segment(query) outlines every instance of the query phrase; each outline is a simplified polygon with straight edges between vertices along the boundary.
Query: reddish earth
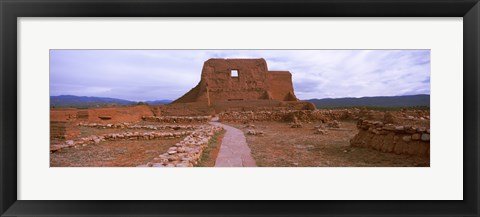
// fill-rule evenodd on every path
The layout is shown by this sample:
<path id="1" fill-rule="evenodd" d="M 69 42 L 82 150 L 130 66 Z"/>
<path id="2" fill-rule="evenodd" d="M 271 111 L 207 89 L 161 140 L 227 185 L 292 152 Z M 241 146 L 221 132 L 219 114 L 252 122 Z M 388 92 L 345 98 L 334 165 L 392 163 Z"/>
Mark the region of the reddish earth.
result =
<path id="1" fill-rule="evenodd" d="M 381 135 L 373 135 L 374 131 L 364 130 L 372 140 L 368 140 L 363 137 L 357 136 L 357 143 L 364 145 L 356 147 L 352 146 L 351 139 L 358 134 L 357 120 L 366 120 L 381 121 L 383 125 L 392 124 L 396 126 L 426 128 L 429 136 L 430 119 L 429 110 L 406 110 L 386 112 L 363 109 L 315 110 L 280 110 L 284 112 L 269 109 L 267 113 L 258 111 L 250 111 L 244 107 L 256 105 L 235 101 L 230 104 L 241 107 L 240 112 L 225 112 L 222 117 L 230 113 L 232 123 L 225 123 L 240 129 L 245 134 L 246 141 L 257 166 L 270 167 L 291 167 L 295 166 L 308 167 L 356 167 L 429 166 L 429 157 L 411 156 L 408 152 L 397 154 L 389 152 L 385 153 L 375 149 L 375 143 Z M 100 167 L 104 166 L 111 167 L 119 166 L 128 167 L 143 165 L 150 162 L 173 146 L 183 138 L 168 140 L 159 139 L 151 140 L 140 140 L 104 141 L 97 145 L 78 146 L 77 148 L 65 148 L 50 155 L 51 167 Z M 68 139 L 84 138 L 93 135 L 128 132 L 147 132 L 153 130 L 145 129 L 97 128 L 78 126 L 78 123 L 95 123 L 108 124 L 128 122 L 138 125 L 161 125 L 167 123 L 142 121 L 142 116 L 165 115 L 168 111 L 160 107 L 138 106 L 122 107 L 82 109 L 51 109 L 51 122 L 59 121 L 58 126 L 51 127 L 52 135 L 60 135 L 52 139 L 52 143 L 63 142 L 61 134 L 69 134 Z M 205 151 L 199 166 L 214 166 L 218 156 L 223 135 L 217 136 L 215 140 Z M 314 127 L 320 125 L 327 126 L 337 120 L 340 124 L 340 129 L 327 129 L 327 134 L 315 134 Z M 249 128 L 245 128 L 245 123 L 250 123 L 256 125 L 255 129 L 263 134 L 246 135 Z M 419 139 L 412 134 L 407 140 L 398 142 L 406 145 L 420 143 Z M 178 103 L 168 108 L 180 112 L 190 107 L 186 104 Z M 299 128 L 291 128 L 292 123 L 283 121 L 297 120 L 303 126 Z M 422 133 L 421 143 L 430 145 L 429 140 L 423 140 Z M 278 113 L 284 115 L 276 119 L 271 119 Z M 268 108 L 282 108 L 274 104 Z M 176 132 L 172 130 L 160 130 L 164 132 Z M 191 113 L 198 112 L 192 108 Z M 398 137 L 404 138 L 403 134 Z M 307 115 L 311 113 L 317 115 Z"/>
<path id="2" fill-rule="evenodd" d="M 314 134 L 314 127 L 321 123 L 304 123 L 302 128 L 291 128 L 289 123 L 273 122 L 260 122 L 252 123 L 256 126 L 255 130 L 263 131 L 265 136 L 260 136 L 246 135 L 247 141 L 258 166 L 267 167 L 293 167 L 297 166 L 302 167 L 386 167 L 429 166 L 429 160 L 424 158 L 405 155 L 399 155 L 391 153 L 384 153 L 368 148 L 359 148 L 350 146 L 350 140 L 358 132 L 355 121 L 341 121 L 341 130 L 329 130 L 327 135 Z M 247 131 L 244 124 L 232 123 L 226 123 L 241 129 Z"/>
<path id="3" fill-rule="evenodd" d="M 181 137 L 176 139 L 164 140 L 134 141 L 125 140 L 121 141 L 104 141 L 97 145 L 89 145 L 84 147 L 72 148 L 66 148 L 50 154 L 50 166 L 53 167 L 133 167 L 144 164 L 150 161 L 155 157 L 166 152 L 169 148 L 182 139 Z"/>

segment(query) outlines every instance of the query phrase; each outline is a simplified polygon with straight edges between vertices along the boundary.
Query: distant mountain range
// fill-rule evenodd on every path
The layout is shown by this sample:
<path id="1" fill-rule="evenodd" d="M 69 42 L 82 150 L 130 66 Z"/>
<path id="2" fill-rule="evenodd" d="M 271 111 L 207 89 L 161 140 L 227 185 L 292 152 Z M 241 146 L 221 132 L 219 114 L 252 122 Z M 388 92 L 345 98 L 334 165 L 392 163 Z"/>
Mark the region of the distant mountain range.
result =
<path id="1" fill-rule="evenodd" d="M 151 105 L 155 105 L 168 104 L 172 102 L 172 100 L 155 100 L 151 101 L 146 101 L 144 102 Z"/>
<path id="2" fill-rule="evenodd" d="M 317 108 L 333 108 L 356 107 L 416 107 L 420 106 L 429 107 L 430 105 L 430 95 L 421 94 L 421 95 L 395 96 L 384 96 L 372 97 L 350 98 L 333 98 L 315 99 L 305 100 L 315 104 Z"/>
<path id="3" fill-rule="evenodd" d="M 50 96 L 50 106 L 58 108 L 82 108 L 97 107 L 116 106 L 120 106 L 133 105 L 141 103 L 146 103 L 151 105 L 166 104 L 170 103 L 172 100 L 159 100 L 140 102 L 113 98 L 103 97 L 73 96 L 75 95 L 62 95 L 58 96 Z"/>
<path id="4" fill-rule="evenodd" d="M 430 107 L 430 95 L 410 95 L 408 96 L 384 96 L 372 97 L 350 98 L 336 98 L 314 99 L 305 100 L 315 104 L 317 108 L 335 108 L 358 107 L 410 107 L 421 106 Z M 171 100 L 157 100 L 141 102 L 118 99 L 115 98 L 99 97 L 75 96 L 71 95 L 63 95 L 59 96 L 50 96 L 50 103 L 51 107 L 62 108 L 70 108 L 68 107 L 77 108 L 101 107 L 110 106 L 120 106 L 133 105 L 143 103 L 154 105 L 167 104 L 173 101 Z"/>

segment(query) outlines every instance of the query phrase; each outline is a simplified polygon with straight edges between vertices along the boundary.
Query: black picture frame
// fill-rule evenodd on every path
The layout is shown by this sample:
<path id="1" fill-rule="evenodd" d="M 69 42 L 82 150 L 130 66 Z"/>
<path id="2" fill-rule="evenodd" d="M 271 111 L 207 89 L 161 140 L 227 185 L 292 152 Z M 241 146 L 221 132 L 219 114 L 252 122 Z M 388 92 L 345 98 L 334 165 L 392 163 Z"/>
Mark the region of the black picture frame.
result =
<path id="1" fill-rule="evenodd" d="M 336 216 L 457 216 L 479 216 L 479 185 L 478 181 L 479 171 L 478 127 L 479 119 L 479 42 L 480 6 L 477 0 L 284 0 L 163 0 L 121 0 L 115 1 L 103 0 L 99 1 L 87 0 L 0 0 L 1 28 L 0 60 L 1 74 L 0 103 L 1 107 L 0 120 L 0 169 L 0 213 L 4 216 L 149 216 Z M 463 53 L 464 133 L 463 192 L 464 200 L 456 201 L 31 201 L 17 200 L 17 33 L 17 17 L 463 17 Z"/>

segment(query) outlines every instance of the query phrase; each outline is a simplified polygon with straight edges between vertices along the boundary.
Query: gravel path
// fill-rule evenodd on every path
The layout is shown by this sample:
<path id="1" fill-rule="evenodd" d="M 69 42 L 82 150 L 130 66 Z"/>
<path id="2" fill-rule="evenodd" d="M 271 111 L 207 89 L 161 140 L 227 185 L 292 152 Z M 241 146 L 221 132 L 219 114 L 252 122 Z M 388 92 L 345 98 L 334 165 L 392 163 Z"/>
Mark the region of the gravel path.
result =
<path id="1" fill-rule="evenodd" d="M 236 128 L 218 122 L 218 117 L 212 119 L 210 123 L 214 125 L 223 127 L 226 131 L 215 163 L 215 167 L 256 167 L 256 163 L 251 155 L 251 151 L 247 144 L 246 139 L 243 132 Z"/>

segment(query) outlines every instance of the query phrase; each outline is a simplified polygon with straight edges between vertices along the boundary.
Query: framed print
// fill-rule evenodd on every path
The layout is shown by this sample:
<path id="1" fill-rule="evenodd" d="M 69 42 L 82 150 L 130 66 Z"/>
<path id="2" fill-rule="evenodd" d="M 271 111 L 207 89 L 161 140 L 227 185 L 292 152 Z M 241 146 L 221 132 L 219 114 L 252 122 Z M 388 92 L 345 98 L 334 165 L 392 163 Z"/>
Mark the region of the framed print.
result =
<path id="1" fill-rule="evenodd" d="M 3 216 L 49 215 L 154 215 L 191 216 L 222 215 L 362 216 L 369 215 L 427 216 L 478 216 L 478 97 L 479 1 L 325 1 L 319 0 L 295 2 L 291 1 L 141 1 L 5 1 L 1 2 L 2 24 L 1 135 L 1 212 Z"/>

